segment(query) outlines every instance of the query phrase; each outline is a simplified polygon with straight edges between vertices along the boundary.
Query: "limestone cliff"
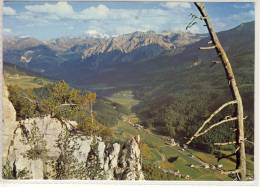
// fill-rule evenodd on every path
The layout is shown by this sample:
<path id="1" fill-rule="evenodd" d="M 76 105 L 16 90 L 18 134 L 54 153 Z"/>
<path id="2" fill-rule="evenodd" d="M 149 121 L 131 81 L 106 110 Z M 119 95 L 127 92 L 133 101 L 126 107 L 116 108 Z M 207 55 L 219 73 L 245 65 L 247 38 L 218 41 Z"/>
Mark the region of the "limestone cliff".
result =
<path id="1" fill-rule="evenodd" d="M 2 102 L 3 106 L 2 107 L 3 111 L 2 115 L 3 115 L 2 125 L 1 130 L 2 128 L 2 156 L 3 160 L 7 160 L 6 159 L 8 151 L 8 145 L 13 137 L 13 133 L 16 128 L 17 124 L 16 119 L 16 112 L 12 104 L 8 99 L 9 95 L 6 85 L 3 82 Z"/>
<path id="2" fill-rule="evenodd" d="M 61 121 L 49 116 L 40 117 L 27 119 L 22 121 L 15 121 L 15 111 L 11 103 L 8 99 L 8 93 L 5 86 L 4 93 L 4 124 L 3 128 L 4 132 L 3 158 L 4 170 L 7 174 L 6 178 L 25 179 L 87 179 L 128 180 L 140 180 L 144 179 L 143 173 L 141 169 L 141 162 L 139 144 L 140 140 L 139 136 L 134 137 L 122 145 L 115 143 L 104 142 L 101 137 L 89 136 L 84 135 L 74 129 L 77 123 L 73 121 Z"/>

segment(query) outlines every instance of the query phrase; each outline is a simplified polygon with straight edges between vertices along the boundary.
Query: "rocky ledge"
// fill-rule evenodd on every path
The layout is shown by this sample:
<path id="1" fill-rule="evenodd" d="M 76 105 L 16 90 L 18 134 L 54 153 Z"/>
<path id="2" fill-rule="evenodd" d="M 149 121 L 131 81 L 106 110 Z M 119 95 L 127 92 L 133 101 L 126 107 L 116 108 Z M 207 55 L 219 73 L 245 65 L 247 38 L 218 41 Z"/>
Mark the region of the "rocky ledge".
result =
<path id="1" fill-rule="evenodd" d="M 8 99 L 8 94 L 5 87 L 4 100 L 4 106 L 3 143 L 3 177 L 11 179 L 78 179 L 97 180 L 101 179 L 108 180 L 143 180 L 144 176 L 141 167 L 141 158 L 139 146 L 140 138 L 139 136 L 133 138 L 121 145 L 118 143 L 111 143 L 103 141 L 101 137 L 91 136 L 86 136 L 72 130 L 78 124 L 73 121 L 61 121 L 55 118 L 48 116 L 27 119 L 22 121 L 15 121 L 15 111 L 12 105 Z"/>

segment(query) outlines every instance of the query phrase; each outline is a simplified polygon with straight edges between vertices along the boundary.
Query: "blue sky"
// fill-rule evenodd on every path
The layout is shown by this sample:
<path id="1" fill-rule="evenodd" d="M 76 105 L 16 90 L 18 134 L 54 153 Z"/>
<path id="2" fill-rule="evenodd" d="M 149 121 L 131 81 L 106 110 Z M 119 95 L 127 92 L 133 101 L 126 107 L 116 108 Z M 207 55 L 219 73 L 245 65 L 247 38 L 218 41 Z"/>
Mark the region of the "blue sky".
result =
<path id="1" fill-rule="evenodd" d="M 193 13 L 198 15 L 198 12 L 192 3 L 168 2 L 74 2 L 58 1 L 54 2 L 46 1 L 13 1 L 15 2 L 6 1 L 3 8 L 4 16 L 3 22 L 5 34 L 9 34 L 21 36 L 29 36 L 44 40 L 62 37 L 73 37 L 87 35 L 95 37 L 106 37 L 129 33 L 136 31 L 147 31 L 152 30 L 156 32 L 170 31 L 175 32 L 185 31 L 185 28 L 191 19 L 189 15 Z M 226 30 L 239 25 L 240 23 L 254 20 L 254 3 L 207 3 L 206 7 L 214 25 L 217 31 Z M 206 32 L 205 28 L 201 22 L 192 27 L 189 32 L 200 33 Z"/>

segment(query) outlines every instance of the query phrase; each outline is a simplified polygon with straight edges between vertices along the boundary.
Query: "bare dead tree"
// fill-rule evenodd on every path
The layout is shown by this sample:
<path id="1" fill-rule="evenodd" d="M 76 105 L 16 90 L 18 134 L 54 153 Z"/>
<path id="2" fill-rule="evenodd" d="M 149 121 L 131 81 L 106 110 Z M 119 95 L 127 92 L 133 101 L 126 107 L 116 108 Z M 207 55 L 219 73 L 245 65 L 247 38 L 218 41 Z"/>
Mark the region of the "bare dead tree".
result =
<path id="1" fill-rule="evenodd" d="M 227 55 L 219 40 L 217 35 L 215 31 L 205 8 L 204 3 L 198 3 L 196 2 L 194 3 L 201 15 L 201 16 L 192 15 L 192 21 L 188 24 L 187 28 L 188 28 L 196 24 L 195 20 L 198 19 L 204 21 L 206 27 L 207 27 L 211 40 L 211 41 L 207 43 L 212 45 L 205 47 L 200 47 L 201 50 L 206 50 L 215 49 L 221 61 L 224 68 L 229 87 L 233 98 L 233 101 L 228 102 L 224 104 L 214 112 L 211 115 L 187 142 L 186 144 L 190 144 L 193 140 L 193 139 L 205 134 L 215 127 L 216 127 L 222 124 L 226 124 L 231 121 L 236 121 L 236 130 L 233 132 L 236 133 L 236 140 L 231 142 L 221 143 L 215 143 L 215 145 L 223 146 L 224 145 L 235 144 L 236 148 L 236 151 L 228 156 L 236 155 L 236 169 L 232 171 L 222 172 L 226 174 L 235 173 L 239 173 L 239 180 L 246 180 L 246 158 L 245 149 L 244 126 L 244 116 L 242 99 L 239 91 L 233 71 Z M 221 121 L 217 123 L 213 124 L 209 127 L 206 130 L 202 131 L 215 115 L 221 111 L 221 110 L 230 105 L 234 105 L 235 111 L 235 115 L 231 117 L 232 116 L 227 116 Z"/>

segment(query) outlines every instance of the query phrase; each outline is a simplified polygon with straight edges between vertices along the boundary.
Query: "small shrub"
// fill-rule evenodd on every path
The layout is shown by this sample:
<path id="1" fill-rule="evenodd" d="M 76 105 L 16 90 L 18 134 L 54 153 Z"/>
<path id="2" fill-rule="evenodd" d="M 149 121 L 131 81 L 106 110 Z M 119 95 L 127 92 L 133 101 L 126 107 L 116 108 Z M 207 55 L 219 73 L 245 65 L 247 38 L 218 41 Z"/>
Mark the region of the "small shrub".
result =
<path id="1" fill-rule="evenodd" d="M 45 157 L 47 152 L 46 145 L 46 140 L 44 140 L 44 135 L 42 134 L 37 126 L 35 120 L 33 124 L 32 123 L 32 128 L 30 133 L 24 134 L 24 138 L 22 141 L 26 144 L 30 146 L 30 149 L 26 151 L 25 156 L 30 159 L 32 160 L 36 160 L 40 158 L 44 158 Z M 24 126 L 23 128 L 25 128 Z"/>

